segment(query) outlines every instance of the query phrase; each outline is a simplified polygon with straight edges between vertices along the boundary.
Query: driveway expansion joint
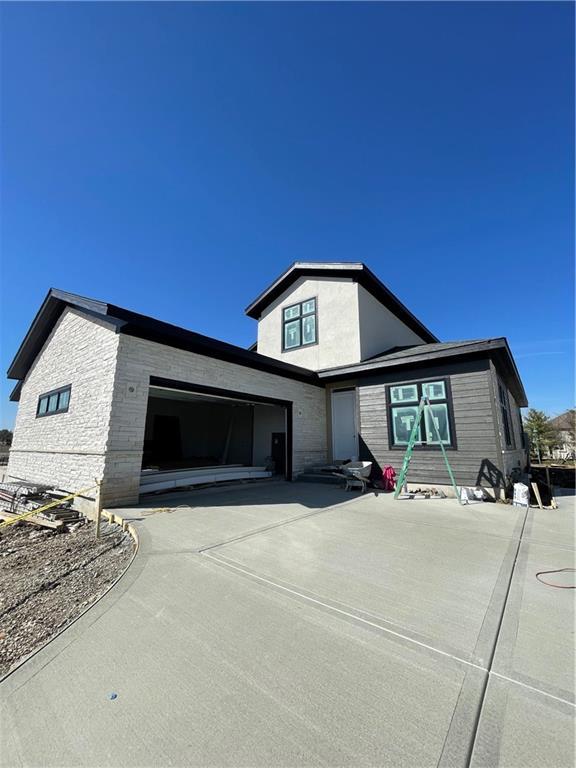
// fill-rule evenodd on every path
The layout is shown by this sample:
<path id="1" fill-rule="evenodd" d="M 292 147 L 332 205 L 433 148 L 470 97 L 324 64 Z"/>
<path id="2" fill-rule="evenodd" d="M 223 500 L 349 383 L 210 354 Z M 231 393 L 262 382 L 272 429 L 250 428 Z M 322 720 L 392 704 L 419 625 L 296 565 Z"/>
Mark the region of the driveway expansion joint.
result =
<path id="1" fill-rule="evenodd" d="M 524 510 L 486 506 L 455 511 L 451 500 L 419 506 L 426 529 L 417 534 L 418 522 L 404 519 L 409 506 L 384 498 L 354 496 L 339 504 L 322 507 L 344 494 L 303 486 L 246 493 L 225 503 L 223 493 L 202 508 L 137 520 L 141 551 L 118 586 L 71 628 L 4 684 L 7 765 L 72 765 L 88 767 L 122 765 L 227 765 L 232 754 L 240 765 L 318 765 L 371 766 L 384 764 L 457 767 L 569 765 L 572 703 L 562 698 L 561 688 L 542 690 L 539 679 L 516 675 L 514 666 L 500 665 L 500 649 L 493 658 L 475 645 L 484 616 L 487 640 L 496 618 L 485 615 L 498 594 L 499 571 L 519 539 L 517 527 Z M 535 511 L 534 538 L 569 540 L 567 515 L 561 520 Z M 496 762 L 485 761 L 494 727 L 493 714 L 504 721 Z M 284 516 L 288 510 L 306 513 L 252 530 L 248 527 Z M 341 599 L 391 616 L 392 622 L 337 601 Z M 395 601 L 411 595 L 422 594 L 405 609 L 395 610 Z M 531 653 L 539 653 L 522 623 L 518 630 Z M 566 673 L 542 676 L 542 687 L 553 681 L 563 686 Z M 516 605 L 511 594 L 504 621 L 513 620 Z M 328 599 L 293 585 L 290 580 L 327 593 Z M 541 649 L 545 659 L 564 647 L 558 643 Z M 455 751 L 441 753 L 449 730 Z M 532 543 L 526 525 L 520 555 Z M 201 544 L 243 530 L 247 532 L 223 541 Z M 304 582 L 300 570 L 302 551 L 308 567 Z M 319 514 L 349 506 L 351 510 L 332 516 Z M 395 585 L 393 574 L 408 574 L 403 584 Z M 49 712 L 53 727 L 40 729 Z M 505 712 L 497 706 L 503 699 L 512 705 Z M 110 704 L 108 693 L 118 691 L 118 700 Z M 30 722 L 36 722 L 34 740 L 29 737 Z M 476 731 L 471 725 L 481 703 Z M 380 593 L 390 588 L 391 603 Z M 511 627 L 505 623 L 498 644 Z M 288 524 L 312 518 L 291 529 Z M 383 573 L 379 564 L 392 560 Z"/>
<path id="2" fill-rule="evenodd" d="M 481 673 L 486 681 L 491 677 L 495 677 L 538 694 L 572 708 L 576 706 L 569 698 L 565 698 L 515 678 L 493 671 L 478 655 L 478 643 L 471 658 L 467 658 L 456 650 L 448 647 L 442 648 L 435 645 L 433 639 L 422 636 L 397 623 L 331 600 L 327 600 L 321 596 L 298 587 L 257 573 L 222 555 L 202 551 L 197 554 L 215 564 L 238 573 L 243 577 L 290 595 L 293 599 L 297 599 L 364 627 L 403 644 L 418 648 L 432 655 L 442 656 L 466 667 L 472 672 Z M 515 551 L 521 543 L 521 539 L 510 539 Z M 390 626 L 396 627 L 403 631 L 391 630 Z M 510 579 L 513 574 L 506 568 Z M 494 640 L 494 649 L 498 641 Z M 500 606 L 502 613 L 505 606 Z"/>

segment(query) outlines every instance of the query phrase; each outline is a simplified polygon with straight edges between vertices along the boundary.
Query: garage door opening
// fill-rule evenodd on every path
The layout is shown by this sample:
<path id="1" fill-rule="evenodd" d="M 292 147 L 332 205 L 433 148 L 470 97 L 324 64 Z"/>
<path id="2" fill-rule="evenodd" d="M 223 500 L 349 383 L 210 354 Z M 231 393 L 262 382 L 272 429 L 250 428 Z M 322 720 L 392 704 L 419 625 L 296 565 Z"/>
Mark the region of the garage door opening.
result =
<path id="1" fill-rule="evenodd" d="M 155 379 L 151 379 L 147 406 L 140 493 L 146 493 L 173 488 L 223 481 L 260 479 L 275 477 L 291 478 L 291 431 L 291 403 L 252 395 Z"/>

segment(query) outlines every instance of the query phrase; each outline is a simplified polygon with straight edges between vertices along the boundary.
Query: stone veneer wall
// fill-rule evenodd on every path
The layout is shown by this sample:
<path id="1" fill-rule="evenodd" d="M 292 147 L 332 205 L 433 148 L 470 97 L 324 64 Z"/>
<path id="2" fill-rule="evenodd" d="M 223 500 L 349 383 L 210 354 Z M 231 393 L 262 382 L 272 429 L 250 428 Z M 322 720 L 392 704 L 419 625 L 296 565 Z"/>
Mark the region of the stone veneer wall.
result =
<path id="1" fill-rule="evenodd" d="M 55 484 L 64 489 L 75 491 L 91 485 L 95 479 L 103 478 L 103 504 L 137 503 L 140 476 L 150 375 L 293 401 L 293 470 L 295 475 L 309 464 L 326 461 L 326 414 L 324 389 L 308 384 L 117 333 L 103 320 L 87 317 L 72 309 L 67 309 L 60 318 L 28 374 L 22 389 L 7 473 L 10 478 Z M 39 395 L 68 384 L 72 386 L 69 410 L 65 413 L 37 418 L 36 412 Z"/>
<path id="2" fill-rule="evenodd" d="M 103 499 L 105 504 L 129 504 L 137 501 L 139 485 L 150 375 L 185 382 L 293 401 L 293 473 L 298 474 L 309 464 L 327 461 L 325 390 L 321 388 L 273 374 L 226 362 L 127 335 L 119 335 L 119 349 L 110 422 L 110 430 L 104 475 Z"/>
<path id="3" fill-rule="evenodd" d="M 6 473 L 6 478 L 52 483 L 64 489 L 75 491 L 89 486 L 103 475 L 108 436 L 119 336 L 105 321 L 89 318 L 69 308 L 64 311 L 30 370 L 23 385 L 15 424 L 14 437 Z M 71 384 L 70 409 L 64 413 L 37 418 L 36 413 L 39 396 L 47 392 Z"/>

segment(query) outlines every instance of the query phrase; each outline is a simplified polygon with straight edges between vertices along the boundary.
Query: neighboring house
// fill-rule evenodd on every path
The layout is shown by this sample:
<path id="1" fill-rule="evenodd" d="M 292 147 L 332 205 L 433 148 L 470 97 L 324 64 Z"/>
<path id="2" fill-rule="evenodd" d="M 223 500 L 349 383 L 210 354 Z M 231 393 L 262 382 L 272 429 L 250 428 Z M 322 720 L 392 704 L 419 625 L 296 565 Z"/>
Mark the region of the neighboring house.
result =
<path id="1" fill-rule="evenodd" d="M 7 474 L 15 478 L 52 483 L 76 491 L 103 477 L 104 504 L 133 504 L 159 472 L 221 466 L 237 471 L 237 476 L 266 467 L 290 479 L 328 462 L 359 458 L 399 469 L 422 392 L 427 392 L 458 484 L 501 488 L 513 468 L 524 468 L 526 461 L 519 409 L 528 402 L 506 339 L 441 342 L 362 263 L 296 263 L 290 267 L 247 308 L 246 313 L 258 322 L 257 350 L 246 350 L 116 306 L 51 289 L 10 366 L 8 377 L 19 380 L 10 398 L 20 401 Z M 410 469 L 410 480 L 421 485 L 448 485 L 448 479 L 441 452 L 429 428 L 422 428 Z"/>
<path id="2" fill-rule="evenodd" d="M 575 411 L 572 409 L 550 420 L 551 426 L 557 431 L 559 438 L 559 444 L 551 452 L 552 459 L 565 459 L 573 457 L 576 451 L 575 427 L 576 427 Z"/>

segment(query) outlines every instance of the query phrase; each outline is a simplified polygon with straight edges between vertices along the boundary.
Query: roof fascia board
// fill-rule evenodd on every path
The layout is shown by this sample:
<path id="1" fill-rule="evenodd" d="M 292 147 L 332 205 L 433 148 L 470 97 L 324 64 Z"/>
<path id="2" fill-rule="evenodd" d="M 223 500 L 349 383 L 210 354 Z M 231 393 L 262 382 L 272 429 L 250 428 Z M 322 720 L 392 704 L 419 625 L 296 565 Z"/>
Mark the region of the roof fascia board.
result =
<path id="1" fill-rule="evenodd" d="M 505 338 L 482 343 L 472 344 L 462 347 L 438 351 L 433 353 L 416 355 L 404 358 L 399 358 L 362 365 L 343 367 L 336 369 L 327 369 L 318 373 L 320 380 L 326 382 L 337 381 L 355 376 L 361 378 L 378 374 L 380 370 L 415 368 L 432 365 L 437 361 L 453 361 L 474 358 L 488 357 L 494 360 L 499 369 L 505 373 L 504 377 L 519 406 L 524 407 L 528 406 L 526 394 L 513 358 Z"/>
<path id="2" fill-rule="evenodd" d="M 518 405 L 521 407 L 528 407 L 528 401 L 516 363 L 506 338 L 503 338 L 507 355 L 507 359 L 512 369 L 513 376 L 517 381 L 519 386 L 520 402 L 518 400 Z"/>
<path id="3" fill-rule="evenodd" d="M 16 384 L 12 390 L 9 396 L 9 401 L 14 402 L 19 402 L 22 388 L 24 381 L 19 379 Z"/>
<path id="4" fill-rule="evenodd" d="M 361 270 L 363 266 L 361 263 L 331 262 L 293 262 L 274 282 L 258 295 L 258 296 L 245 310 L 245 314 L 257 320 L 261 312 L 257 306 L 266 301 L 266 306 L 280 296 L 292 282 L 300 276 L 309 274 L 339 271 L 343 269 L 350 271 Z M 296 271 L 297 275 L 293 276 Z"/>
<path id="5" fill-rule="evenodd" d="M 433 352 L 422 352 L 412 355 L 400 358 L 397 357 L 386 360 L 378 360 L 330 369 L 325 369 L 318 372 L 320 379 L 328 379 L 335 376 L 356 374 L 388 367 L 402 366 L 414 363 L 430 362 L 439 358 L 443 358 L 465 354 L 470 354 L 479 351 L 489 351 L 491 342 L 485 342 L 483 343 L 472 343 L 466 346 L 456 347 L 444 350 L 437 350 Z M 426 349 L 426 345 L 417 345 L 415 349 Z"/>
<path id="6" fill-rule="evenodd" d="M 264 291 L 246 308 L 245 313 L 254 319 L 258 320 L 263 310 L 279 297 L 300 277 L 328 276 L 335 277 L 347 277 L 356 281 L 426 342 L 439 342 L 438 338 L 421 323 L 416 317 L 379 279 L 371 270 L 362 263 L 330 262 L 295 262 L 271 285 Z"/>
<path id="7" fill-rule="evenodd" d="M 139 337 L 237 364 L 322 387 L 315 372 L 261 355 L 221 341 L 112 305 L 56 289 L 50 289 L 35 317 L 8 370 L 8 378 L 24 380 L 30 367 L 38 355 L 63 311 L 69 307 L 87 316 L 102 321 L 117 332 Z"/>
<path id="8" fill-rule="evenodd" d="M 80 315 L 97 320 L 111 329 L 115 331 L 115 333 L 120 333 L 126 324 L 126 321 L 111 315 L 105 315 L 82 307 L 78 307 L 71 305 L 67 305 L 72 309 L 76 311 Z"/>
<path id="9" fill-rule="evenodd" d="M 60 300 L 69 305 L 90 310 L 101 315 L 105 315 L 109 305 L 104 302 L 86 297 L 61 290 L 52 288 L 49 293 L 55 298 Z"/>
<path id="10" fill-rule="evenodd" d="M 39 332 L 39 328 L 42 323 L 47 312 L 53 302 L 52 297 L 52 293 L 53 289 L 50 289 L 45 297 L 17 351 L 8 369 L 7 378 L 12 379 L 23 378 L 15 373 L 14 369 L 17 367 L 20 356 L 23 354 L 25 348 L 35 334 Z"/>
<path id="11" fill-rule="evenodd" d="M 370 269 L 364 266 L 363 270 L 359 275 L 358 282 L 381 303 L 386 307 L 407 326 L 425 341 L 429 343 L 439 342 L 439 339 L 427 328 L 423 324 L 379 279 Z"/>
<path id="12" fill-rule="evenodd" d="M 8 369 L 7 375 L 8 379 L 24 379 L 31 365 L 38 355 L 56 323 L 66 306 L 90 313 L 101 318 L 106 316 L 107 304 L 52 288 L 48 292 L 29 329 L 18 349 Z"/>
<path id="13" fill-rule="evenodd" d="M 112 316 L 124 321 L 119 331 L 124 334 L 217 359 L 296 380 L 319 387 L 325 386 L 319 381 L 316 372 L 280 361 L 204 335 L 117 307 L 109 305 L 108 310 Z"/>

